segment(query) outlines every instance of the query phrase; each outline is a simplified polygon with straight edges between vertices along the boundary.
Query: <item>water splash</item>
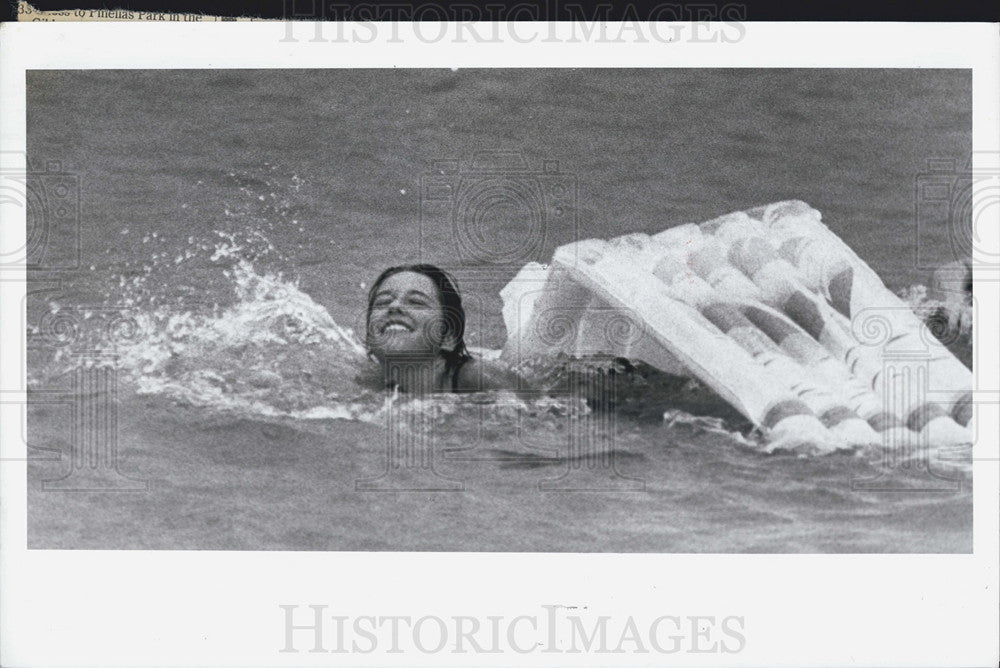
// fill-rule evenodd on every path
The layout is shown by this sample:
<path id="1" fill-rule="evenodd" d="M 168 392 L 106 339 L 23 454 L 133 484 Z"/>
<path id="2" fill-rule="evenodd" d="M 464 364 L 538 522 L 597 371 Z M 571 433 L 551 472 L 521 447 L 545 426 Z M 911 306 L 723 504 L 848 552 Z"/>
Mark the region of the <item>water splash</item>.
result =
<path id="1" fill-rule="evenodd" d="M 363 346 L 352 331 L 337 324 L 326 311 L 292 281 L 279 274 L 257 271 L 253 263 L 238 254 L 243 250 L 238 244 L 223 242 L 214 248 L 212 262 L 231 261 L 222 274 L 232 285 L 236 300 L 231 306 L 202 313 L 162 306 L 140 312 L 143 338 L 120 351 L 119 365 L 141 393 L 164 394 L 191 404 L 264 415 L 301 414 L 352 417 L 359 409 L 345 402 L 363 392 L 353 380 L 367 362 Z"/>

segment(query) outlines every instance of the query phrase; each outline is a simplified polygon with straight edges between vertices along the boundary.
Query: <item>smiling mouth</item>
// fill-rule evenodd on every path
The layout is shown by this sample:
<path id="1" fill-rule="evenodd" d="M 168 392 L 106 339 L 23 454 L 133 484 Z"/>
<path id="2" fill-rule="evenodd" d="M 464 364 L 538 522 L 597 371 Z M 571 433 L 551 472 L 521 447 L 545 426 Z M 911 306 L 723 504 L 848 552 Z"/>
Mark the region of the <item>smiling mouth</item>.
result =
<path id="1" fill-rule="evenodd" d="M 381 327 L 380 332 L 383 333 L 399 331 L 406 332 L 412 332 L 413 328 L 409 324 L 398 321 L 390 321 Z"/>

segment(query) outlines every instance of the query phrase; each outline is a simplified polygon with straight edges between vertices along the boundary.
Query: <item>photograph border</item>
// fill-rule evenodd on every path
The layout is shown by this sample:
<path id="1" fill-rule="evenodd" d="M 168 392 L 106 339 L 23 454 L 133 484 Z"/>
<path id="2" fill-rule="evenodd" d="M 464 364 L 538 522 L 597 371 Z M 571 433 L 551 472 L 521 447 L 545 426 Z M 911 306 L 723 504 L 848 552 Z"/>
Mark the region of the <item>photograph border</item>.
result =
<path id="1" fill-rule="evenodd" d="M 674 663 L 689 665 L 994 665 L 997 657 L 1000 460 L 1000 363 L 995 342 L 1000 326 L 1000 266 L 975 268 L 976 422 L 973 555 L 808 555 L 270 552 L 27 550 L 27 450 L 20 433 L 25 402 L 24 271 L 0 273 L 0 416 L 0 579 L 0 665 L 329 665 L 507 665 L 514 659 L 525 665 L 580 665 Z M 972 68 L 974 161 L 1000 150 L 1000 60 L 996 27 L 988 24 L 746 24 L 740 41 L 706 43 L 692 40 L 600 43 L 567 39 L 569 24 L 522 24 L 499 42 L 472 45 L 454 41 L 452 25 L 424 25 L 425 34 L 451 35 L 452 39 L 422 40 L 413 25 L 346 24 L 346 28 L 400 40 L 309 41 L 317 26 L 302 22 L 293 27 L 303 38 L 287 41 L 284 23 L 181 25 L 131 24 L 7 24 L 0 27 L 1 169 L 24 169 L 26 69 L 334 68 L 381 67 L 801 67 Z M 370 652 L 312 651 L 309 629 L 292 651 L 286 651 L 287 609 L 281 606 L 320 606 L 329 619 L 399 617 L 453 619 L 503 617 L 501 652 L 425 651 L 416 645 L 395 653 L 387 643 Z M 617 637 L 631 620 L 644 634 L 658 618 L 675 617 L 691 625 L 684 650 L 664 653 L 576 650 L 546 642 L 548 606 L 583 617 L 589 630 L 604 616 Z M 699 634 L 706 623 L 741 617 L 739 652 L 699 649 Z M 3 249 L 25 247 L 25 217 L 7 216 L 0 224 Z M 979 241 L 995 258 L 1000 244 L 995 227 Z M 533 31 L 562 39 L 523 41 Z"/>

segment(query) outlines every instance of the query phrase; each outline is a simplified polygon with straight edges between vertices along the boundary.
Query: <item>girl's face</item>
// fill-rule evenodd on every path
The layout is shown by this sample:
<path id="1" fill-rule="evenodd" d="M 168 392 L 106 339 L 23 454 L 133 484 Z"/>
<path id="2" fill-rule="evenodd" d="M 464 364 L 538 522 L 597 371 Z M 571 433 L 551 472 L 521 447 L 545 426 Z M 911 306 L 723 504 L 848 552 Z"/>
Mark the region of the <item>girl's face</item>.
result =
<path id="1" fill-rule="evenodd" d="M 444 315 L 436 286 L 432 279 L 420 273 L 404 271 L 389 276 L 378 286 L 368 317 L 367 339 L 369 349 L 379 360 L 392 356 L 436 356 L 440 353 L 446 338 L 443 331 Z"/>

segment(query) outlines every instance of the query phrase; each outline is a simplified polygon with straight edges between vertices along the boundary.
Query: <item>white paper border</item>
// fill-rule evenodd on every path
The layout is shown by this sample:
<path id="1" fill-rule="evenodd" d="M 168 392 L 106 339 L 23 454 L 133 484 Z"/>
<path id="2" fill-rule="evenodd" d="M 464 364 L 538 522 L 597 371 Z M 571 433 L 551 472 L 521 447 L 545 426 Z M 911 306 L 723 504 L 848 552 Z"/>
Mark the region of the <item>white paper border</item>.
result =
<path id="1" fill-rule="evenodd" d="M 974 555 L 584 555 L 538 554 L 26 551 L 25 464 L 16 420 L 2 420 L 0 579 L 0 662 L 4 665 L 453 665 L 646 664 L 723 665 L 996 665 L 998 653 L 998 405 L 998 284 L 977 272 L 976 297 L 981 306 L 976 325 L 980 401 L 978 457 L 975 468 Z M 921 67 L 973 69 L 974 150 L 999 150 L 1000 46 L 996 24 L 749 23 L 736 43 L 594 43 L 537 40 L 518 45 L 512 36 L 549 35 L 550 24 L 522 24 L 499 45 L 416 41 L 410 23 L 398 26 L 399 44 L 376 38 L 370 44 L 314 42 L 311 24 L 289 25 L 277 23 L 183 25 L 101 23 L 7 24 L 0 31 L 0 145 L 4 151 L 24 150 L 24 71 L 32 69 L 460 67 Z M 448 654 L 281 654 L 285 625 L 279 604 L 327 604 L 331 615 L 543 615 L 542 604 L 564 604 L 619 619 L 651 620 L 662 615 L 739 615 L 745 618 L 746 647 L 738 654 Z M 24 284 L 1 282 L 2 389 L 23 387 L 23 311 Z M 12 248 L 25 229 L 23 219 L 2 221 L 3 248 Z"/>

